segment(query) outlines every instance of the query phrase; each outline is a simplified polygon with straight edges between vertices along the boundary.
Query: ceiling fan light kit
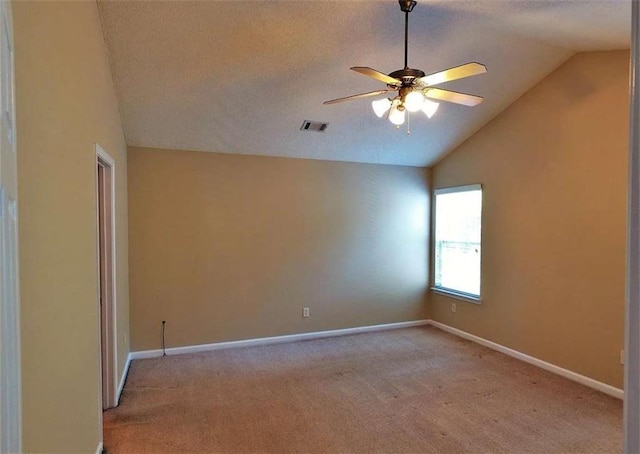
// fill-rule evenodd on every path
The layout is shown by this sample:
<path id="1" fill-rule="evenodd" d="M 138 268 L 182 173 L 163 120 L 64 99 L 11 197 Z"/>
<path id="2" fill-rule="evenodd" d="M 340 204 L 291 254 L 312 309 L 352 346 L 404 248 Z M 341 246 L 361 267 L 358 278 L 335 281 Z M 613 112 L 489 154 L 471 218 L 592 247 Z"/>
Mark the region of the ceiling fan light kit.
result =
<path id="1" fill-rule="evenodd" d="M 404 104 L 406 108 L 409 112 L 416 112 L 422 109 L 422 106 L 426 98 L 425 98 L 424 94 L 420 91 L 415 90 L 410 92 L 405 96 L 404 100 Z"/>
<path id="2" fill-rule="evenodd" d="M 437 103 L 428 99 L 425 99 L 424 103 L 422 105 L 421 109 L 429 119 L 432 118 L 438 109 L 439 105 L 439 103 Z"/>
<path id="3" fill-rule="evenodd" d="M 398 126 L 402 125 L 405 121 L 406 114 L 406 110 L 401 100 L 397 98 L 392 101 L 392 105 L 389 111 L 388 118 L 391 123 Z"/>
<path id="4" fill-rule="evenodd" d="M 381 99 L 375 100 L 371 103 L 375 114 L 380 118 L 381 118 L 388 112 L 391 107 L 392 103 L 391 99 L 387 98 L 383 98 Z"/>
<path id="5" fill-rule="evenodd" d="M 414 0 L 398 0 L 401 10 L 405 15 L 404 54 L 404 69 L 393 71 L 387 75 L 381 72 L 368 67 L 352 67 L 351 70 L 385 83 L 387 90 L 379 90 L 340 98 L 324 102 L 324 104 L 331 104 L 368 97 L 372 97 L 395 92 L 396 97 L 379 99 L 372 101 L 372 107 L 376 115 L 380 118 L 386 115 L 388 120 L 398 127 L 404 123 L 408 113 L 423 112 L 428 118 L 432 118 L 440 104 L 432 100 L 444 101 L 467 106 L 474 106 L 482 102 L 483 97 L 432 87 L 435 85 L 485 73 L 487 69 L 484 65 L 476 62 L 471 62 L 442 71 L 427 75 L 422 70 L 408 68 L 408 24 L 409 14 L 418 2 Z"/>

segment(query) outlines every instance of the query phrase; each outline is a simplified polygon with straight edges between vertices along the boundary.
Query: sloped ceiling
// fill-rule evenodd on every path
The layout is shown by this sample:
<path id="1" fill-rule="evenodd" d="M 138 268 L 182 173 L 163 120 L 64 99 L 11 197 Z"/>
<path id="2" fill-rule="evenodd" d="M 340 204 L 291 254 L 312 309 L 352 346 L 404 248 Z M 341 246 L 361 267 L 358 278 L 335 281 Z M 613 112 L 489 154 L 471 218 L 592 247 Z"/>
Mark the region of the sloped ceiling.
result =
<path id="1" fill-rule="evenodd" d="M 402 68 L 404 17 L 396 0 L 358 1 L 123 1 L 104 0 L 98 3 L 127 141 L 132 146 L 419 166 L 429 166 L 457 146 L 576 52 L 630 48 L 630 1 L 455 1 L 419 1 L 409 19 L 409 66 L 430 73 L 471 61 L 485 63 L 489 73 L 449 83 L 441 87 L 481 95 L 486 101 L 473 108 L 444 103 L 431 120 L 418 113 L 410 117 L 410 134 L 375 116 L 367 99 L 326 106 L 324 100 L 385 88 L 383 84 L 349 70 L 350 66 L 369 66 L 386 73 Z M 330 123 L 325 133 L 299 131 L 304 119 Z"/>

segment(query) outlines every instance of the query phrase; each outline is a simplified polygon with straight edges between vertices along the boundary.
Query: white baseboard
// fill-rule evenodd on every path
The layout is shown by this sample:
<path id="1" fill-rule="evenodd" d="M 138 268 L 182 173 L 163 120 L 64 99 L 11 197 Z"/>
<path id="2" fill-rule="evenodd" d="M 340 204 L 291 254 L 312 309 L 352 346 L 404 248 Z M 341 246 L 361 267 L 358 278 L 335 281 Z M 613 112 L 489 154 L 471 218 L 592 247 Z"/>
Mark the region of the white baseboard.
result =
<path id="1" fill-rule="evenodd" d="M 359 327 L 297 334 L 260 338 L 178 347 L 166 348 L 167 355 L 175 355 L 211 351 L 223 349 L 266 345 L 339 336 L 427 325 L 431 325 L 445 331 L 541 368 L 616 398 L 623 399 L 624 392 L 620 389 L 520 352 L 439 322 L 431 320 L 417 320 L 411 321 Z M 162 356 L 162 349 L 131 352 L 128 357 L 118 391 L 118 402 L 124 385 L 129 366 L 131 360 L 151 358 Z"/>
<path id="2" fill-rule="evenodd" d="M 101 440 L 98 444 L 96 451 L 96 454 L 102 454 L 103 450 L 103 443 Z"/>
<path id="3" fill-rule="evenodd" d="M 131 360 L 132 360 L 132 355 L 133 354 L 129 353 L 121 376 L 117 391 L 116 398 L 116 406 L 118 406 L 123 389 L 125 384 L 129 369 Z"/>
<path id="4" fill-rule="evenodd" d="M 166 355 L 173 355 L 202 352 L 231 348 L 268 345 L 289 342 L 340 336 L 362 333 L 427 325 L 431 322 L 428 320 L 417 320 L 411 321 L 368 326 L 313 332 L 279 336 L 233 341 L 180 347 L 166 348 Z M 129 355 L 129 360 L 150 358 L 162 356 L 162 349 L 131 352 Z"/>
<path id="5" fill-rule="evenodd" d="M 429 324 L 442 330 L 492 349 L 525 362 L 536 366 L 606 394 L 619 399 L 623 399 L 624 394 L 623 390 L 590 378 L 569 370 L 509 348 L 488 340 L 471 334 L 436 321 L 430 320 Z"/>

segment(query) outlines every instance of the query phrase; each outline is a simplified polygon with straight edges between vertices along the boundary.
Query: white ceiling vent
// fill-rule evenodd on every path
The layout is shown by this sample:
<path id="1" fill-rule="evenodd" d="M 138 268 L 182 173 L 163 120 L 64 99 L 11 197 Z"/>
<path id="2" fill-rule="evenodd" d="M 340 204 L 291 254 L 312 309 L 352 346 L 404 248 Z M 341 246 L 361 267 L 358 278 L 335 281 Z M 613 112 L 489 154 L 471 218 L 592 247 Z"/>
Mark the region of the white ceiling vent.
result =
<path id="1" fill-rule="evenodd" d="M 325 132 L 328 127 L 329 123 L 316 121 L 304 120 L 301 127 L 300 128 L 301 131 L 308 131 Z"/>

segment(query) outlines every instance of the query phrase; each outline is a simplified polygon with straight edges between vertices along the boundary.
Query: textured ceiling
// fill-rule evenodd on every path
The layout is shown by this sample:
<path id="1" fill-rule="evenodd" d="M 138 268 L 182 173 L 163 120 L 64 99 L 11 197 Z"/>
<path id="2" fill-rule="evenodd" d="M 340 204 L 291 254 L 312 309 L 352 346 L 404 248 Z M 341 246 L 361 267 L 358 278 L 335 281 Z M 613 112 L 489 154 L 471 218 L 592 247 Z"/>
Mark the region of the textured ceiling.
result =
<path id="1" fill-rule="evenodd" d="M 384 88 L 384 84 L 349 70 L 350 66 L 369 66 L 386 73 L 403 68 L 403 15 L 396 0 L 288 1 L 104 1 L 99 6 L 127 142 L 134 146 L 421 166 L 428 166 L 457 146 L 577 51 L 627 49 L 630 41 L 630 1 L 420 1 L 410 16 L 409 66 L 430 73 L 471 61 L 485 63 L 489 73 L 448 83 L 441 87 L 481 95 L 486 101 L 473 108 L 444 103 L 430 121 L 422 114 L 413 114 L 410 119 L 411 135 L 374 115 L 368 99 L 326 106 L 321 103 L 326 100 Z M 304 119 L 330 123 L 325 133 L 299 131 Z"/>

